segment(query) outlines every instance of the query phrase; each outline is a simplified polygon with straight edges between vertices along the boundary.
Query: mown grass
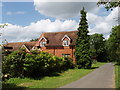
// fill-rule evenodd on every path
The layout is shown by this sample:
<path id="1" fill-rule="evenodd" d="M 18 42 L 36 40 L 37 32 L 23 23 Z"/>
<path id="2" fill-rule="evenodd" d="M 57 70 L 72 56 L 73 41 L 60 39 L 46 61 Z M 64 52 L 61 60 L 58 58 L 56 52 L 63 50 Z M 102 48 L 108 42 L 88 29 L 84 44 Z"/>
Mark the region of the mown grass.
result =
<path id="1" fill-rule="evenodd" d="M 120 69 L 120 65 L 115 65 L 115 76 L 116 88 L 119 88 L 119 90 L 120 90 Z"/>
<path id="2" fill-rule="evenodd" d="M 6 88 L 10 87 L 14 88 L 12 87 L 25 88 L 55 88 L 66 85 L 67 84 L 77 80 L 81 78 L 94 70 L 102 65 L 106 63 L 102 63 L 98 62 L 97 63 L 92 65 L 92 69 L 70 69 L 61 73 L 57 73 L 59 74 L 57 76 L 53 76 L 49 77 L 51 76 L 46 76 L 40 79 L 34 80 L 36 79 L 26 78 L 12 78 L 7 81 L 5 82 L 7 83 L 3 83 L 3 89 L 4 87 Z"/>

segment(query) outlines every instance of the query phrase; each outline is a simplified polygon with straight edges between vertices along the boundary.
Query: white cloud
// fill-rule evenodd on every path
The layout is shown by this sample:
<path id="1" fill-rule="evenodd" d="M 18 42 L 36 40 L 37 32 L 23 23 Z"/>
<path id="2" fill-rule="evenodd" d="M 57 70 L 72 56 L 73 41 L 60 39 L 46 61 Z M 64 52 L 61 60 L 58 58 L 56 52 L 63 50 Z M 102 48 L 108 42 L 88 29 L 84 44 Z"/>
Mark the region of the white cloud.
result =
<path id="1" fill-rule="evenodd" d="M 112 9 L 114 10 L 112 11 L 111 12 L 108 16 L 100 16 L 90 13 L 87 14 L 88 23 L 90 24 L 94 24 L 94 27 L 92 28 L 90 28 L 90 33 L 92 34 L 96 33 L 100 33 L 104 34 L 104 37 L 107 38 L 109 37 L 112 27 L 118 24 L 119 23 L 115 20 L 118 20 L 118 8 L 114 8 L 116 9 Z"/>
<path id="2" fill-rule="evenodd" d="M 119 23 L 117 21 L 119 17 L 118 9 L 119 11 L 118 7 L 116 8 L 107 16 L 106 21 L 110 23 L 110 24 Z M 111 23 L 111 21 L 112 21 L 112 22 Z"/>
<path id="3" fill-rule="evenodd" d="M 16 14 L 25 14 L 25 12 L 23 11 L 17 11 Z"/>
<path id="4" fill-rule="evenodd" d="M 36 0 L 36 2 L 84 2 L 82 1 L 87 2 L 98 2 L 100 0 Z"/>
<path id="5" fill-rule="evenodd" d="M 29 41 L 31 39 L 38 38 L 42 32 L 50 32 L 65 31 L 76 30 L 76 29 L 78 25 L 76 21 L 72 20 L 66 20 L 63 22 L 59 20 L 56 20 L 53 22 L 48 19 L 44 20 L 42 20 L 35 22 L 37 23 L 32 23 L 28 26 L 23 27 L 21 26 L 13 25 L 11 24 L 2 29 L 3 31 L 3 40 L 6 39 L 10 42 L 23 41 Z"/>
<path id="6" fill-rule="evenodd" d="M 12 15 L 12 12 L 9 11 L 5 14 L 9 15 Z"/>
<path id="7" fill-rule="evenodd" d="M 8 15 L 19 14 L 17 15 L 21 14 L 25 14 L 25 12 L 24 11 L 20 11 L 14 12 L 9 11 L 5 13 Z"/>
<path id="8" fill-rule="evenodd" d="M 98 16 L 97 14 L 103 15 L 102 14 L 102 13 L 105 14 L 105 12 L 99 11 L 99 10 L 105 6 L 102 5 L 98 7 L 97 4 L 96 6 L 97 2 L 75 2 L 72 0 L 67 0 L 71 2 L 59 2 L 61 0 L 58 0 L 58 2 L 48 2 L 50 1 L 46 0 L 43 2 L 42 2 L 43 0 L 34 0 L 35 9 L 40 13 L 47 16 L 54 17 L 60 19 L 67 19 L 78 16 L 79 14 L 80 16 L 79 12 L 84 6 L 85 8 L 85 9 L 88 13 L 88 17 L 87 17 L 89 25 L 93 27 L 91 27 L 89 28 L 90 32 L 90 34 L 96 33 L 100 33 L 105 34 L 103 35 L 107 38 L 110 32 L 112 27 L 118 23 L 116 20 L 118 20 L 118 8 L 113 9 L 113 11 L 111 11 L 111 13 L 107 16 Z"/>
<path id="9" fill-rule="evenodd" d="M 38 38 L 42 32 L 54 32 L 63 31 L 67 31 L 71 30 L 72 31 L 77 29 L 78 25 L 78 23 L 74 20 L 68 20 L 62 21 L 58 19 L 66 19 L 71 17 L 75 17 L 79 15 L 79 10 L 82 9 L 83 6 L 85 6 L 87 11 L 88 11 L 87 17 L 89 25 L 93 25 L 94 26 L 89 28 L 90 32 L 90 34 L 99 33 L 100 33 L 104 34 L 105 38 L 108 38 L 111 30 L 112 26 L 116 25 L 119 22 L 115 21 L 118 19 L 118 8 L 113 9 L 109 15 L 107 16 L 99 16 L 95 14 L 99 11 L 99 9 L 102 7 L 96 8 L 95 3 L 87 4 L 89 3 L 81 3 L 83 4 L 77 3 L 59 3 L 61 2 L 57 3 L 42 3 L 34 2 L 36 9 L 37 10 L 41 13 L 45 15 L 58 18 L 53 23 L 50 19 L 40 20 L 36 22 L 31 23 L 29 26 L 25 26 L 25 27 L 14 25 L 10 25 L 4 28 L 3 31 L 4 31 L 3 35 L 4 39 L 7 39 L 9 41 L 27 41 L 34 38 Z M 21 12 L 19 12 L 19 14 L 24 14 Z M 89 5 L 93 5 L 92 7 Z M 37 0 L 33 0 L 35 1 Z"/>
<path id="10" fill-rule="evenodd" d="M 88 12 L 97 13 L 97 11 L 101 8 L 97 6 L 97 2 L 38 2 L 41 0 L 34 0 L 35 9 L 40 13 L 45 15 L 47 16 L 54 17 L 58 19 L 66 19 L 78 16 L 79 15 L 79 11 L 84 7 L 86 8 L 84 9 Z"/>

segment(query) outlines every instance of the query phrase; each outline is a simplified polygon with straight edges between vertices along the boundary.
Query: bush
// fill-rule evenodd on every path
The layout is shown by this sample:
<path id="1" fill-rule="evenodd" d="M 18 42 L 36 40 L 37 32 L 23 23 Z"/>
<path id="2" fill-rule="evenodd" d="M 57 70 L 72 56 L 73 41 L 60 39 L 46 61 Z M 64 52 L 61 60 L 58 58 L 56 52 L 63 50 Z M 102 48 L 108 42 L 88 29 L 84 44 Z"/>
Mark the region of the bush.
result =
<path id="1" fill-rule="evenodd" d="M 9 55 L 4 57 L 3 64 L 3 74 L 9 73 L 11 76 L 16 77 L 37 77 L 41 76 L 50 75 L 53 73 L 58 72 L 62 72 L 60 71 L 66 70 L 70 68 L 74 68 L 73 60 L 69 57 L 60 57 L 54 56 L 48 53 L 44 52 L 32 51 L 32 53 L 26 53 L 25 50 L 18 50 L 20 51 L 15 51 L 10 54 Z"/>
<path id="2" fill-rule="evenodd" d="M 117 64 L 120 65 L 120 58 L 117 59 Z"/>
<path id="3" fill-rule="evenodd" d="M 8 74 L 12 74 L 10 75 L 14 77 L 15 76 L 23 77 L 24 71 L 24 66 L 23 66 L 26 53 L 24 50 L 18 50 L 20 51 L 15 51 L 8 55 L 9 56 L 4 56 L 4 58 L 2 62 L 2 67 L 3 71 L 2 69 L 3 74 L 10 73 Z"/>
<path id="4" fill-rule="evenodd" d="M 66 70 L 70 68 L 72 69 L 75 68 L 75 64 L 73 62 L 72 58 L 68 57 L 64 57 L 64 61 L 63 68 Z"/>

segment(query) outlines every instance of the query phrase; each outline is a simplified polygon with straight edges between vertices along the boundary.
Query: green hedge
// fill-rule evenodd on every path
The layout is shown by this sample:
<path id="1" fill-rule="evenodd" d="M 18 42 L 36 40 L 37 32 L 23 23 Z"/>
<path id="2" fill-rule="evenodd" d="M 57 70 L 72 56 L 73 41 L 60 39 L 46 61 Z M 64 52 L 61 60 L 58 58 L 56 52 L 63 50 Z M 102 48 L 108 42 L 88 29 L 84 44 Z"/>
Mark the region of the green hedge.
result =
<path id="1" fill-rule="evenodd" d="M 64 70 L 66 70 L 70 68 L 74 68 L 73 60 L 69 57 L 57 57 L 45 52 L 32 51 L 32 53 L 26 53 L 24 49 L 21 50 L 12 52 L 12 53 L 6 56 L 4 56 L 3 63 L 3 71 L 2 69 L 3 74 L 8 74 L 8 73 L 13 77 L 34 77 L 38 76 L 36 77 L 47 75 L 51 75 L 51 74 L 56 72 L 60 72 Z"/>

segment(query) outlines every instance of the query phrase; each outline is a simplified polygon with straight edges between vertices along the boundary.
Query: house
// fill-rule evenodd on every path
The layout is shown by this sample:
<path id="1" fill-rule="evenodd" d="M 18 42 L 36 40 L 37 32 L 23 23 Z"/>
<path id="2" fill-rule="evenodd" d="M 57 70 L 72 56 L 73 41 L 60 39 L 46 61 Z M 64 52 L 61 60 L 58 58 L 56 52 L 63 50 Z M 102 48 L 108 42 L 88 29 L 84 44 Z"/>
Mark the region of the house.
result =
<path id="1" fill-rule="evenodd" d="M 67 31 L 65 32 L 52 32 L 42 33 L 42 34 L 38 40 L 34 47 L 34 49 L 39 49 L 39 50 L 47 52 L 59 57 L 66 56 L 70 56 L 75 62 L 74 50 L 75 52 L 75 46 L 77 35 L 77 31 Z"/>
<path id="2" fill-rule="evenodd" d="M 59 57 L 67 56 L 71 57 L 75 62 L 74 50 L 75 52 L 75 45 L 77 36 L 77 32 L 79 31 L 67 31 L 63 32 L 50 32 L 42 33 L 39 38 L 38 41 L 28 42 L 24 42 L 10 43 L 6 43 L 8 44 L 4 45 L 4 49 L 6 50 L 10 50 L 12 51 L 17 50 L 23 47 L 25 47 L 27 52 L 30 52 L 30 50 L 34 50 L 36 49 L 40 51 L 44 51 L 52 54 Z"/>
<path id="3" fill-rule="evenodd" d="M 32 41 L 34 42 L 22 42 L 8 43 L 4 44 L 4 47 L 3 47 L 5 51 L 9 51 L 7 50 L 12 51 L 19 50 L 21 48 L 25 48 L 26 50 L 26 52 L 30 52 L 30 49 L 31 51 L 33 47 L 36 43 L 36 41 Z"/>

